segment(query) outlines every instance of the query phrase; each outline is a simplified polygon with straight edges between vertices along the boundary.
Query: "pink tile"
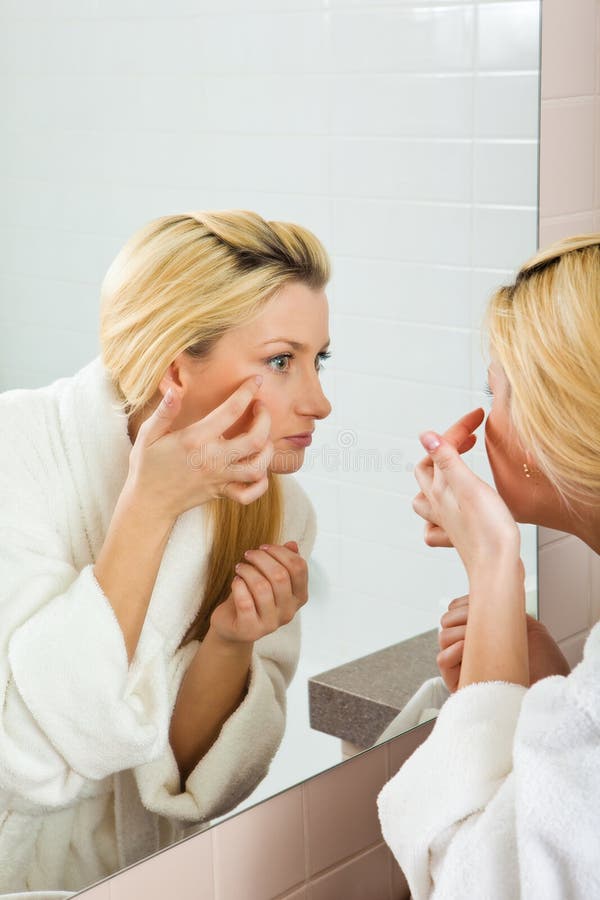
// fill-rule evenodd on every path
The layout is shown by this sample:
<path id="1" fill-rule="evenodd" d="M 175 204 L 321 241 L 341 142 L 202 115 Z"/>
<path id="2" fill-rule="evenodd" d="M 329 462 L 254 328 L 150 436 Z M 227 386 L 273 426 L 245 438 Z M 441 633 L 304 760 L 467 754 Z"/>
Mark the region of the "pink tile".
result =
<path id="1" fill-rule="evenodd" d="M 594 217 L 592 213 L 586 213 L 554 218 L 545 218 L 540 220 L 540 236 L 539 245 L 543 248 L 561 239 L 572 235 L 588 233 L 595 230 Z"/>
<path id="2" fill-rule="evenodd" d="M 597 96 L 595 102 L 595 147 L 594 154 L 596 159 L 595 188 L 594 209 L 596 213 L 600 212 L 600 125 L 600 96 Z M 600 55 L 600 43 L 599 45 L 599 57 Z M 599 8 L 600 11 L 600 3 Z"/>
<path id="3" fill-rule="evenodd" d="M 436 719 L 431 720 L 403 734 L 402 734 L 388 742 L 390 763 L 390 777 L 392 777 L 406 760 L 429 735 L 433 729 Z"/>
<path id="4" fill-rule="evenodd" d="M 385 745 L 367 751 L 312 779 L 304 785 L 307 808 L 307 829 L 309 871 L 311 875 L 321 871 L 381 840 L 381 833 L 377 813 L 376 798 L 387 779 L 387 761 Z"/>
<path id="5" fill-rule="evenodd" d="M 578 635 L 568 638 L 558 643 L 561 651 L 567 660 L 572 670 L 583 658 L 583 651 L 585 643 L 589 634 L 589 630 Z"/>
<path id="6" fill-rule="evenodd" d="M 292 893 L 282 896 L 277 900 L 308 900 L 308 887 L 304 886 L 298 890 L 293 891 Z"/>
<path id="7" fill-rule="evenodd" d="M 596 76 L 596 0 L 544 0 L 542 23 L 542 97 L 549 98 L 573 97 L 593 94 L 595 90 Z"/>
<path id="8" fill-rule="evenodd" d="M 538 547 L 544 546 L 547 544 L 563 539 L 568 535 L 564 532 L 553 529 L 540 526 L 538 529 Z"/>
<path id="9" fill-rule="evenodd" d="M 305 881 L 305 853 L 302 788 L 297 787 L 272 798 L 222 823 L 213 830 L 214 854 L 215 900 L 266 900 L 291 891 Z"/>
<path id="10" fill-rule="evenodd" d="M 591 552 L 587 546 L 577 538 L 570 536 L 565 539 L 542 547 L 539 552 L 539 576 L 540 618 L 556 641 L 560 641 L 588 628 L 590 624 Z"/>
<path id="11" fill-rule="evenodd" d="M 93 886 L 77 895 L 82 897 L 86 900 L 111 900 L 109 880 L 105 880 L 96 885 Z"/>
<path id="12" fill-rule="evenodd" d="M 392 900 L 410 900 L 410 890 L 403 872 L 392 854 L 388 849 L 390 868 L 391 866 L 391 896 Z"/>
<path id="13" fill-rule="evenodd" d="M 600 51 L 599 53 L 600 45 L 600 5 L 597 5 L 596 34 L 596 92 L 600 95 Z"/>
<path id="14" fill-rule="evenodd" d="M 212 833 L 208 831 L 183 841 L 123 872 L 110 879 L 110 900 L 130 900 L 143 897 L 143 900 L 163 900 L 167 897 L 177 897 L 177 900 L 213 900 Z"/>
<path id="15" fill-rule="evenodd" d="M 595 99 L 589 98 L 580 100 L 546 101 L 542 104 L 540 139 L 540 217 L 553 217 L 590 211 L 593 205 L 595 172 L 594 135 L 594 121 Z"/>
<path id="16" fill-rule="evenodd" d="M 381 845 L 373 849 L 326 874 L 309 885 L 308 900 L 358 900 L 391 900 L 391 877 L 387 846 Z"/>

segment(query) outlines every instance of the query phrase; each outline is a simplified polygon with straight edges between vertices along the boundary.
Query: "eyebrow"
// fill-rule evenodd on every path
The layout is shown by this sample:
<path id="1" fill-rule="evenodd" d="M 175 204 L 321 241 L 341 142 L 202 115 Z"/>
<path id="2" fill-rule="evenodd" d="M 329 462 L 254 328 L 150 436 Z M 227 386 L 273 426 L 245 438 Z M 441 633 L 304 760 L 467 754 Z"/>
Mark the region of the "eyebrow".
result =
<path id="1" fill-rule="evenodd" d="M 273 343 L 286 343 L 292 346 L 296 351 L 302 351 L 307 349 L 306 345 L 289 339 L 284 337 L 280 337 L 266 341 L 262 346 Z M 329 339 L 326 344 L 320 349 L 325 350 L 330 346 L 331 341 Z"/>

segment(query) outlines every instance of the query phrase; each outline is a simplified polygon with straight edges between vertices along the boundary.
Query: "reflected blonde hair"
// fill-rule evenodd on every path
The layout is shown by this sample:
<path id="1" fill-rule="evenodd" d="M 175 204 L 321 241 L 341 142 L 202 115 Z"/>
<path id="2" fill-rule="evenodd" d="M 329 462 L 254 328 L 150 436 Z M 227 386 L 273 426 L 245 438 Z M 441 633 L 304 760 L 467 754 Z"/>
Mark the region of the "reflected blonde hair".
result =
<path id="1" fill-rule="evenodd" d="M 511 389 L 511 417 L 522 444 L 535 458 L 536 464 L 554 485 L 567 503 L 571 501 L 597 504 L 600 493 L 600 234 L 586 234 L 563 239 L 537 254 L 521 267 L 513 284 L 499 288 L 489 303 L 486 319 L 491 348 L 505 372 Z"/>
<path id="2" fill-rule="evenodd" d="M 322 289 L 330 278 L 330 265 L 325 249 L 310 231 L 294 224 L 265 220 L 251 211 L 227 210 L 163 216 L 144 226 L 127 241 L 108 270 L 101 288 L 100 341 L 102 362 L 130 418 L 150 403 L 168 366 L 183 350 L 194 358 L 204 358 L 229 329 L 251 321 L 280 288 L 298 280 L 315 290 Z M 277 476 L 270 472 L 268 491 L 247 507 L 228 499 L 208 502 L 211 546 L 205 576 L 206 588 L 197 617 L 188 629 L 182 643 L 205 637 L 213 610 L 229 595 L 235 567 L 245 550 L 263 543 L 279 543 L 283 516 L 281 488 Z"/>

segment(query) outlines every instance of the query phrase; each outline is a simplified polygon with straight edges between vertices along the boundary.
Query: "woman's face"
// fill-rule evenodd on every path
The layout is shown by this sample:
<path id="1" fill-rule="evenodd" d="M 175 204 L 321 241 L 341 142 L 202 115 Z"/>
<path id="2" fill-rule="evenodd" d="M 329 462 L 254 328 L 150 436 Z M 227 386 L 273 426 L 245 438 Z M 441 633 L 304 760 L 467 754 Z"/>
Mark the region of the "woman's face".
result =
<path id="1" fill-rule="evenodd" d="M 300 282 L 293 282 L 284 286 L 264 307 L 259 316 L 249 323 L 230 330 L 216 343 L 210 353 L 202 359 L 194 359 L 182 352 L 171 365 L 160 386 L 164 394 L 173 380 L 183 392 L 183 407 L 174 424 L 174 428 L 182 428 L 202 418 L 222 403 L 250 376 L 262 375 L 264 379 L 256 397 L 266 406 L 271 418 L 271 440 L 275 448 L 270 467 L 273 472 L 288 473 L 296 471 L 303 465 L 305 450 L 301 440 L 289 440 L 294 436 L 309 436 L 315 428 L 315 422 L 329 415 L 331 406 L 321 387 L 319 371 L 329 346 L 328 305 L 324 291 L 312 289 Z M 247 430 L 253 417 L 253 403 L 246 412 L 225 434 L 228 439 Z"/>

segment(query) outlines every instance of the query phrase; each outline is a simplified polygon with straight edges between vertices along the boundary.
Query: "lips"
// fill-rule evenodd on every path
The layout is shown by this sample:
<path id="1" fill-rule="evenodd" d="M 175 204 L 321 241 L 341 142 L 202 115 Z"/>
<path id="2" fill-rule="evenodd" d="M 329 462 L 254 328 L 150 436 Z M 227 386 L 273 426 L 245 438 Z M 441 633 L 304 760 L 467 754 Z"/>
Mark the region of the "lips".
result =
<path id="1" fill-rule="evenodd" d="M 291 443 L 295 446 L 300 447 L 304 447 L 309 446 L 312 442 L 312 433 L 310 432 L 300 434 L 286 437 L 285 440 Z"/>

